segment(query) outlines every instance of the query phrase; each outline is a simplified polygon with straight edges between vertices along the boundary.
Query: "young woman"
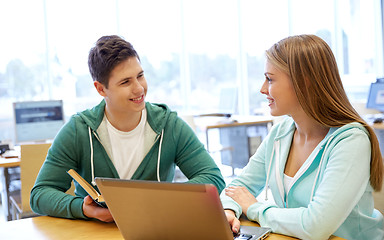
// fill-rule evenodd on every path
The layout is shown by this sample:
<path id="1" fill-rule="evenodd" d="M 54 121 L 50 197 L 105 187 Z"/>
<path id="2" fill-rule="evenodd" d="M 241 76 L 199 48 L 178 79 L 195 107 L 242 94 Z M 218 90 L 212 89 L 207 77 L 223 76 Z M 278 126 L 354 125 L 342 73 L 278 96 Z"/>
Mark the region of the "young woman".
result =
<path id="1" fill-rule="evenodd" d="M 374 132 L 352 107 L 343 88 L 335 58 L 329 46 L 319 37 L 312 35 L 300 35 L 286 38 L 273 45 L 266 53 L 266 62 L 265 81 L 260 91 L 268 98 L 271 115 L 276 116 L 288 115 L 283 121 L 275 125 L 239 177 L 232 182 L 220 196 L 229 222 L 234 232 L 238 231 L 240 224 L 237 218 L 243 213 L 251 220 L 259 222 L 261 226 L 272 228 L 273 232 L 294 236 L 303 239 L 327 239 L 332 235 L 339 236 L 348 239 L 384 239 L 383 215 L 374 208 L 372 192 L 381 190 L 383 174 L 383 162 L 377 138 Z M 255 197 L 269 187 L 274 201 L 258 202 Z"/>

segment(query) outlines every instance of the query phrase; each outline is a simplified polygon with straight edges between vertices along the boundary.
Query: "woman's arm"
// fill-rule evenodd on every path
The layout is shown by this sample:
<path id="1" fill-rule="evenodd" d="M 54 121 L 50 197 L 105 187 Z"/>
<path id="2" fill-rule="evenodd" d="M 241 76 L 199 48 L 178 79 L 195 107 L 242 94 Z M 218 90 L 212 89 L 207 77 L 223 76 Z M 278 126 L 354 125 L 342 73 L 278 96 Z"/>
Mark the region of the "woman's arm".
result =
<path id="1" fill-rule="evenodd" d="M 249 207 L 247 213 L 248 218 L 257 221 L 263 226 L 267 226 L 272 228 L 274 232 L 290 235 L 305 239 L 323 239 L 327 238 L 335 232 L 346 219 L 357 204 L 361 198 L 369 183 L 370 142 L 367 135 L 363 131 L 356 129 L 348 130 L 348 134 L 338 140 L 324 156 L 325 160 L 320 173 L 319 183 L 312 200 L 308 199 L 309 205 L 305 206 L 290 208 L 279 208 L 275 205 L 267 203 L 256 203 Z M 308 192 L 301 192 L 302 196 L 310 196 L 310 187 Z"/>
<path id="2" fill-rule="evenodd" d="M 222 192 L 220 197 L 224 208 L 233 210 L 236 214 L 238 219 L 243 211 L 244 212 L 242 204 L 240 204 L 231 197 L 226 194 L 228 191 L 233 192 L 229 189 L 232 187 L 237 186 L 245 187 L 251 194 L 247 196 L 251 196 L 255 199 L 261 192 L 264 188 L 266 179 L 266 173 L 268 170 L 268 163 L 265 162 L 265 158 L 269 160 L 268 152 L 272 152 L 272 147 L 268 147 L 269 143 L 270 136 L 267 137 L 261 144 L 254 155 L 250 158 L 249 162 L 240 175 L 229 184 L 225 191 Z"/>

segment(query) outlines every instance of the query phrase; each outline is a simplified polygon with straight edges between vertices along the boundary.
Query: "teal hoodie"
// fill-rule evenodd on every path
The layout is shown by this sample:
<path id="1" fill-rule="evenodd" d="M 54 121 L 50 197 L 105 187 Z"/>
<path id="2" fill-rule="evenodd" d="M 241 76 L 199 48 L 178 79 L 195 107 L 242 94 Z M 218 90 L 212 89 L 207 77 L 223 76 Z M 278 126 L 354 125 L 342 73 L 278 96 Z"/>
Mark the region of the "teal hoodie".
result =
<path id="1" fill-rule="evenodd" d="M 244 186 L 255 196 L 259 195 L 267 184 L 274 198 L 260 201 L 250 206 L 247 211 L 247 217 L 260 223 L 261 226 L 272 228 L 273 232 L 297 237 L 303 239 L 328 239 L 332 234 L 350 240 L 357 239 L 384 240 L 383 219 L 382 213 L 375 209 L 372 194 L 373 190 L 369 182 L 371 147 L 368 132 L 360 123 L 351 123 L 339 128 L 331 128 L 325 138 L 321 141 L 301 167 L 293 178 L 290 190 L 286 193 L 284 189 L 283 177 L 285 165 L 289 152 L 295 128 L 294 120 L 288 117 L 274 126 L 255 154 L 250 158 L 250 162 L 244 169 L 241 175 L 229 184 Z M 234 210 L 238 218 L 242 211 L 240 206 L 222 191 L 221 198 L 224 208 Z"/>
<path id="2" fill-rule="evenodd" d="M 82 187 L 75 183 L 75 196 L 64 193 L 70 188 L 72 178 L 66 173 L 70 169 L 74 169 L 87 181 L 91 184 L 95 177 L 102 177 L 119 178 L 117 171 L 103 146 L 99 140 L 97 130 L 104 116 L 105 103 L 104 99 L 99 105 L 74 115 L 63 127 L 54 140 L 36 180 L 35 184 L 31 191 L 30 204 L 33 211 L 39 214 L 68 218 L 87 218 L 83 213 L 82 209 L 83 199 L 87 194 Z M 159 180 L 171 182 L 174 178 L 175 166 L 178 166 L 185 176 L 189 179 L 188 183 L 212 183 L 221 192 L 225 185 L 223 178 L 218 167 L 190 127 L 165 105 L 146 103 L 147 119 L 150 126 L 157 135 L 155 142 L 132 177 L 132 179 L 143 180 Z M 159 152 L 161 154 L 159 165 L 158 160 Z M 159 167 L 159 177 L 157 172 Z"/>

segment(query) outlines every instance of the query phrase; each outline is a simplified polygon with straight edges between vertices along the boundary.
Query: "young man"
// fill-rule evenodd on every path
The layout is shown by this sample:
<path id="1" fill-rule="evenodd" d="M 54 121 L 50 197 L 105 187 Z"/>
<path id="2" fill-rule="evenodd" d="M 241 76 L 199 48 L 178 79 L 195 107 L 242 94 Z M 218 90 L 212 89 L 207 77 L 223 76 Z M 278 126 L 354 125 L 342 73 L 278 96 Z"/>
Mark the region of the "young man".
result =
<path id="1" fill-rule="evenodd" d="M 94 177 L 107 177 L 129 179 L 172 181 L 176 164 L 189 180 L 188 183 L 210 183 L 216 186 L 220 193 L 225 185 L 220 171 L 191 128 L 165 105 L 145 102 L 147 90 L 147 84 L 138 54 L 130 43 L 117 36 L 104 36 L 99 39 L 94 47 L 90 50 L 88 64 L 97 91 L 104 98 L 99 105 L 74 115 L 58 134 L 49 151 L 31 192 L 30 204 L 33 211 L 40 214 L 68 218 L 94 218 L 107 222 L 114 221 L 108 209 L 100 207 L 94 202 L 80 186 L 76 184 L 75 197 L 65 193 L 70 187 L 72 178 L 66 173 L 70 168 L 74 169 L 87 181 L 96 187 L 94 181 Z"/>

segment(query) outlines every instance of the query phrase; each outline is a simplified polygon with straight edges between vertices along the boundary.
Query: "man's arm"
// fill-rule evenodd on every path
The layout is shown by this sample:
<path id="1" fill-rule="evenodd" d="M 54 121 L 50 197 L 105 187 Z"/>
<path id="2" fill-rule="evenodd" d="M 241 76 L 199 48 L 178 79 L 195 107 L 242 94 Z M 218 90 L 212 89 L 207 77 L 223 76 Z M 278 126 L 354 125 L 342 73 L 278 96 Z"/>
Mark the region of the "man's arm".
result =
<path id="1" fill-rule="evenodd" d="M 195 133 L 184 121 L 177 117 L 175 124 L 173 134 L 174 132 L 177 144 L 177 151 L 176 162 L 180 169 L 189 180 L 188 183 L 211 183 L 217 187 L 219 194 L 224 189 L 225 183 L 220 170 L 210 155 L 207 151 L 204 146 L 197 137 Z"/>

